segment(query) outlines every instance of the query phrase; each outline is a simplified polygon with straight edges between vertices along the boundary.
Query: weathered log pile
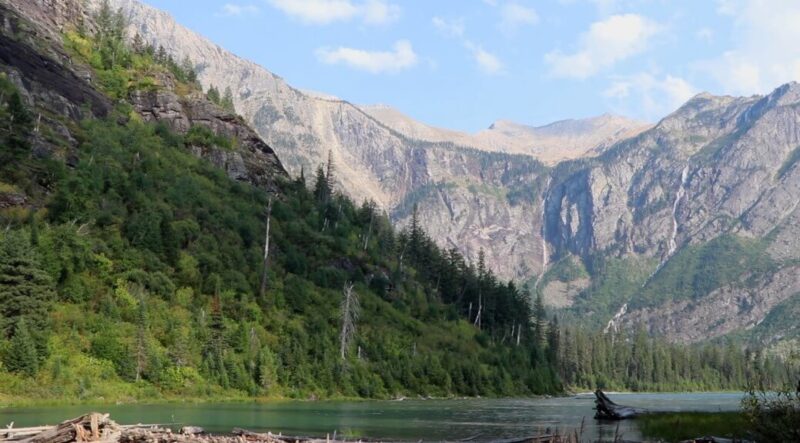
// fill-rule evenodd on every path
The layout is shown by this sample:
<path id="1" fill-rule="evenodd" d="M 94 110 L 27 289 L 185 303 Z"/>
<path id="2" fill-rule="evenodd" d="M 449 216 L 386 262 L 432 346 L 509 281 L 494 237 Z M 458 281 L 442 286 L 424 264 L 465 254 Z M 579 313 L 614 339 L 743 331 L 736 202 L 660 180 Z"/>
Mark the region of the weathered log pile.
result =
<path id="1" fill-rule="evenodd" d="M 609 399 L 605 393 L 598 389 L 595 392 L 596 400 L 595 398 L 596 410 L 595 419 L 606 420 L 619 420 L 633 418 L 637 416 L 648 412 L 647 410 L 628 406 L 619 405 Z"/>
<path id="2" fill-rule="evenodd" d="M 117 442 L 124 429 L 109 418 L 109 414 L 91 413 L 74 419 L 65 421 L 56 426 L 48 427 L 20 428 L 16 429 L 8 428 L 0 430 L 0 442 L 41 443 L 97 442 Z"/>
<path id="3" fill-rule="evenodd" d="M 108 414 L 91 413 L 53 426 L 45 426 L 25 428 L 10 428 L 0 429 L 0 443 L 138 443 L 338 443 L 345 443 L 328 438 L 322 439 L 307 437 L 297 437 L 268 433 L 257 433 L 237 428 L 229 435 L 216 435 L 206 434 L 202 428 L 191 426 L 185 426 L 177 433 L 162 425 L 120 425 L 110 419 Z"/>

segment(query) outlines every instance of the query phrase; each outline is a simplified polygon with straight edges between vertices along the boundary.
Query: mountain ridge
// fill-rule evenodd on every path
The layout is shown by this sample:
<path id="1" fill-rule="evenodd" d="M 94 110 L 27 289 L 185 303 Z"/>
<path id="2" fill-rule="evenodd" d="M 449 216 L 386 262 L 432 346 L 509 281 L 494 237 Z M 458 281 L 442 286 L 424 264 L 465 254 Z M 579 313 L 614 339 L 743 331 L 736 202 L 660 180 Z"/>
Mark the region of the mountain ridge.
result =
<path id="1" fill-rule="evenodd" d="M 238 72 L 225 62 L 234 56 L 192 34 L 188 41 L 176 34 L 179 24 L 154 22 L 133 0 L 115 0 L 115 4 L 131 7 L 133 26 L 151 42 L 176 45 L 176 57 L 204 55 L 199 78 L 206 84 L 232 87 L 237 107 L 277 152 L 293 175 L 316 168 L 330 152 L 342 178 L 339 185 L 355 198 L 372 198 L 393 214 L 397 223 L 407 225 L 413 206 L 438 244 L 455 246 L 474 261 L 483 248 L 487 264 L 504 277 L 542 280 L 541 291 L 549 291 L 541 274 L 556 270 L 565 259 L 577 259 L 591 277 L 589 285 L 561 276 L 569 289 L 561 304 L 586 313 L 604 324 L 629 301 L 635 303 L 620 320 L 628 327 L 636 327 L 641 308 L 655 310 L 647 327 L 676 340 L 695 340 L 674 320 L 681 314 L 666 306 L 636 306 L 636 301 L 652 297 L 657 286 L 680 303 L 680 281 L 669 264 L 684 265 L 684 274 L 697 276 L 697 290 L 687 305 L 714 317 L 705 323 L 704 337 L 713 337 L 751 328 L 774 307 L 795 295 L 775 292 L 781 269 L 794 270 L 798 198 L 795 151 L 798 145 L 797 86 L 790 83 L 763 97 L 719 97 L 701 93 L 650 128 L 612 144 L 594 156 L 560 162 L 549 167 L 529 157 L 465 149 L 444 142 L 432 143 L 406 137 L 347 102 L 309 98 L 267 71 L 250 64 Z M 775 267 L 760 270 L 749 284 L 724 273 L 716 276 L 711 289 L 702 285 L 703 276 L 716 270 L 703 268 L 703 260 L 720 264 L 726 253 L 742 254 L 760 245 Z M 626 282 L 625 289 L 603 298 L 615 266 L 641 267 L 642 280 Z M 729 305 L 753 314 L 735 317 L 723 327 L 716 327 Z M 730 243 L 711 243 L 724 236 L 734 236 Z M 757 238 L 757 244 L 741 243 L 740 238 Z M 754 294 L 749 286 L 761 287 L 765 295 Z M 711 255 L 717 246 L 733 248 Z M 726 291 L 736 297 L 712 296 Z M 743 257 L 736 255 L 728 265 Z"/>

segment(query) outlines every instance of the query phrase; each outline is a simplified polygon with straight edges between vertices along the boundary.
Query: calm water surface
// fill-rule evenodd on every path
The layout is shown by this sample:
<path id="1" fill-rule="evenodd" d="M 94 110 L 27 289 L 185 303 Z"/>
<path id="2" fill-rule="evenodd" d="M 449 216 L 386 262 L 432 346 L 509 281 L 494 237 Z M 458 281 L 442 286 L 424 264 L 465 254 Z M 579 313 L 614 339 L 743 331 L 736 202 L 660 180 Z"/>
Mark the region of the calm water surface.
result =
<path id="1" fill-rule="evenodd" d="M 94 409 L 110 413 L 112 418 L 122 424 L 147 423 L 166 423 L 198 425 L 211 432 L 229 433 L 234 426 L 257 431 L 270 431 L 293 435 L 323 435 L 335 432 L 350 437 L 366 437 L 409 440 L 454 440 L 475 437 L 479 441 L 536 434 L 547 429 L 578 428 L 584 422 L 586 438 L 614 438 L 617 422 L 600 422 L 593 419 L 593 394 L 570 397 L 543 399 L 491 399 L 328 402 L 292 402 L 256 403 L 125 405 L 94 407 L 82 406 L 19 408 L 0 409 L 0 427 L 14 421 L 16 427 L 52 424 L 77 416 Z M 609 394 L 618 403 L 661 411 L 699 411 L 708 412 L 731 411 L 737 410 L 742 394 L 730 393 L 693 393 L 683 394 Z M 642 438 L 635 421 L 621 421 L 619 431 L 625 439 Z"/>

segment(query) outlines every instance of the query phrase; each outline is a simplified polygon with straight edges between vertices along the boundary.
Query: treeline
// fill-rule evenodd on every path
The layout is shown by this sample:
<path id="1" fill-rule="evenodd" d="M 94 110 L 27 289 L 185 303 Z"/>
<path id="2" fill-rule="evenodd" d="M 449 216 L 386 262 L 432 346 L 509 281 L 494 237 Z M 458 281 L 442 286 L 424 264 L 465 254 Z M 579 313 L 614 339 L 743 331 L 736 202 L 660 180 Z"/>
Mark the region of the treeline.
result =
<path id="1" fill-rule="evenodd" d="M 670 343 L 651 337 L 641 329 L 632 334 L 590 332 L 581 328 L 567 327 L 560 330 L 557 347 L 559 374 L 566 386 L 641 391 L 652 391 L 743 390 L 755 385 L 773 389 L 782 388 L 797 378 L 799 368 L 777 357 L 765 354 L 759 349 L 742 348 L 732 341 L 725 343 L 708 343 L 688 345 Z"/>

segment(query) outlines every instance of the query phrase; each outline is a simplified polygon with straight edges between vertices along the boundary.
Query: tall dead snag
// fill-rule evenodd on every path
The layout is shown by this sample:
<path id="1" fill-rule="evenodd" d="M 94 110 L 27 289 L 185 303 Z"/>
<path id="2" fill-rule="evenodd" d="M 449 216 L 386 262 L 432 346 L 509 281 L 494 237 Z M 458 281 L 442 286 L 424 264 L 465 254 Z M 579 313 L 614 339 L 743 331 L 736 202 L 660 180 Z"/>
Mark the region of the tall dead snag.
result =
<path id="1" fill-rule="evenodd" d="M 260 300 L 264 300 L 268 282 L 269 247 L 270 239 L 269 232 L 270 234 L 270 225 L 272 205 L 272 199 L 269 197 L 266 218 L 266 230 L 264 248 L 263 265 L 261 282 L 259 294 Z"/>
<path id="2" fill-rule="evenodd" d="M 136 286 L 135 290 L 137 294 L 138 301 L 136 347 L 136 368 L 135 379 L 137 383 L 141 380 L 144 371 L 146 367 L 147 359 L 147 337 L 148 323 L 146 299 L 146 295 L 143 288 Z"/>
<path id="3" fill-rule="evenodd" d="M 353 283 L 346 282 L 343 289 L 343 299 L 341 305 L 341 322 L 340 345 L 340 352 L 342 360 L 346 360 L 347 351 L 350 343 L 355 335 L 356 327 L 356 323 L 358 319 L 360 308 L 359 301 L 357 293 L 353 289 Z"/>

